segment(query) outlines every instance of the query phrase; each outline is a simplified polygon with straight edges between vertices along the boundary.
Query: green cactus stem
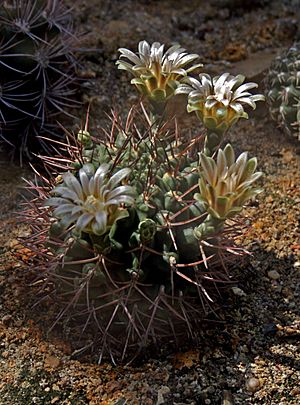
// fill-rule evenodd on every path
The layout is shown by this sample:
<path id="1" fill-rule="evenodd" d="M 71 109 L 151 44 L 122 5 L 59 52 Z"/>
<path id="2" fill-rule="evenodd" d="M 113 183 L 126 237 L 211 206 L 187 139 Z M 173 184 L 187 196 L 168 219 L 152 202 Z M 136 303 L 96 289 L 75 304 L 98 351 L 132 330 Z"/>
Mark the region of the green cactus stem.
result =
<path id="1" fill-rule="evenodd" d="M 50 157 L 45 158 L 46 163 L 53 164 L 57 177 L 49 180 L 45 188 L 38 187 L 39 198 L 30 203 L 29 218 L 33 231 L 31 242 L 36 251 L 44 251 L 39 268 L 42 282 L 53 285 L 52 297 L 62 308 L 58 318 L 67 323 L 74 333 L 82 326 L 79 342 L 91 340 L 91 346 L 97 353 L 99 362 L 106 356 L 114 362 L 132 358 L 151 345 L 158 346 L 168 343 L 179 345 L 198 336 L 201 323 L 216 307 L 222 295 L 219 287 L 231 281 L 226 265 L 233 252 L 243 254 L 244 250 L 234 245 L 234 238 L 241 230 L 238 219 L 231 219 L 240 214 L 245 203 L 260 191 L 253 184 L 262 176 L 256 169 L 257 163 L 255 158 L 248 159 L 247 153 L 242 153 L 237 159 L 230 143 L 221 150 L 219 146 L 225 131 L 244 115 L 243 104 L 254 105 L 262 96 L 249 95 L 246 90 L 257 85 L 250 84 L 241 85 L 244 77 L 225 74 L 214 80 L 203 74 L 200 82 L 190 79 L 185 84 L 181 82 L 194 67 L 184 68 L 196 58 L 175 45 L 164 53 L 164 47 L 156 42 L 151 46 L 142 40 L 137 55 L 121 48 L 121 57 L 130 61 L 118 61 L 118 66 L 134 75 L 133 84 L 152 101 L 152 118 L 164 120 L 163 105 L 182 83 L 181 93 L 194 85 L 197 89 L 189 94 L 189 108 L 195 111 L 208 130 L 204 151 L 199 153 L 200 138 L 185 139 L 170 122 L 154 126 L 143 106 L 131 109 L 124 124 L 116 112 L 113 116 L 112 127 L 104 139 L 97 139 L 89 134 L 87 127 L 79 132 L 74 142 L 70 139 L 63 147 L 64 153 L 69 150 L 70 156 L 59 161 Z M 58 165 L 63 173 L 57 173 Z"/>

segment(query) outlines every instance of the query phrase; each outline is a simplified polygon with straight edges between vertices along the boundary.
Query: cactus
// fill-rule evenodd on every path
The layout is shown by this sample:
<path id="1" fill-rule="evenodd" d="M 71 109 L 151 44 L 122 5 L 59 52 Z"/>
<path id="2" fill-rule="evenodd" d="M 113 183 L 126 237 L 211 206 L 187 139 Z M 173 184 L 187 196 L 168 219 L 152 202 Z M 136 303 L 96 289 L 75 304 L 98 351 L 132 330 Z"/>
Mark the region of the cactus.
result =
<path id="1" fill-rule="evenodd" d="M 244 204 L 248 199 L 256 195 L 260 190 L 250 186 L 262 176 L 261 172 L 255 172 L 257 165 L 257 158 L 247 159 L 247 152 L 242 153 L 235 161 L 235 154 L 231 145 L 227 144 L 224 150 L 220 149 L 218 151 L 216 161 L 202 153 L 200 154 L 201 172 L 199 183 L 200 193 L 195 194 L 195 199 L 203 202 L 208 213 L 208 217 L 201 226 L 194 230 L 199 239 L 207 234 L 206 228 L 208 223 L 213 233 L 217 231 L 221 231 L 225 220 L 234 216 L 241 211 Z"/>
<path id="2" fill-rule="evenodd" d="M 180 45 L 174 45 L 164 52 L 164 44 L 155 42 L 150 46 L 147 41 L 140 41 L 138 49 L 138 53 L 136 54 L 129 50 L 124 48 L 119 48 L 121 54 L 117 64 L 118 68 L 130 72 L 134 77 L 131 81 L 141 93 L 147 96 L 150 102 L 150 107 L 154 116 L 153 120 L 159 120 L 164 112 L 167 101 L 173 96 L 176 89 L 184 77 L 197 68 L 202 66 L 202 64 L 195 64 L 189 67 L 188 66 L 198 58 L 198 54 L 188 54 L 185 49 L 180 47 Z M 122 59 L 127 58 L 129 62 Z"/>
<path id="3" fill-rule="evenodd" d="M 187 140 L 182 139 L 174 126 L 161 124 L 157 126 L 151 119 L 152 107 L 149 115 L 142 104 L 141 109 L 131 108 L 125 123 L 115 113 L 111 130 L 103 140 L 93 138 L 86 128 L 78 133 L 77 137 L 66 146 L 70 153 L 70 157 L 61 159 L 59 166 L 66 172 L 47 180 L 45 187 L 30 186 L 40 194 L 29 205 L 29 217 L 34 230 L 30 243 L 42 253 L 40 266 L 43 282 L 53 283 L 53 296 L 63 307 L 58 319 L 68 316 L 71 327 L 82 325 L 84 332 L 91 331 L 92 346 L 97 352 L 99 360 L 110 355 L 112 361 L 123 360 L 135 355 L 151 344 L 170 342 L 178 345 L 186 339 L 196 339 L 201 320 L 215 310 L 220 294 L 219 287 L 231 281 L 226 264 L 232 254 L 241 255 L 246 251 L 234 245 L 234 235 L 241 233 L 241 222 L 233 217 L 240 213 L 245 202 L 259 192 L 253 184 L 262 174 L 256 171 L 256 158 L 248 159 L 246 152 L 236 158 L 232 147 L 228 145 L 211 158 L 204 152 L 198 154 L 203 137 Z M 57 169 L 57 157 L 45 157 L 46 163 L 51 164 Z M 152 95 L 147 93 L 151 107 Z"/>
<path id="4" fill-rule="evenodd" d="M 223 75 L 212 78 L 207 74 L 199 74 L 200 81 L 189 77 L 185 78 L 176 90 L 176 94 L 188 93 L 188 101 L 187 112 L 195 111 L 198 117 L 204 124 L 208 131 L 205 141 L 204 150 L 206 154 L 211 156 L 219 147 L 225 132 L 235 123 L 241 118 L 248 118 L 248 114 L 244 111 L 243 104 L 251 106 L 254 110 L 256 107 L 255 101 L 264 100 L 264 96 L 260 94 L 253 95 L 247 91 L 258 86 L 256 83 L 248 83 L 242 84 L 246 78 L 242 75 L 232 76 L 225 72 Z"/>
<path id="5" fill-rule="evenodd" d="M 79 103 L 74 100 L 75 89 L 75 75 L 76 61 L 72 51 L 76 40 L 69 13 L 62 7 L 61 3 L 53 0 L 15 0 L 8 2 L 1 1 L 0 13 L 0 131 L 2 138 L 28 156 L 33 149 L 41 145 L 47 149 L 49 145 L 37 136 L 62 136 L 62 132 L 56 123 L 55 118 L 60 113 L 69 114 L 68 109 L 74 107 Z"/>
<path id="6" fill-rule="evenodd" d="M 124 186 L 114 187 L 128 175 L 129 170 L 125 168 L 117 172 L 106 183 L 104 180 L 108 173 L 109 168 L 107 164 L 101 164 L 93 175 L 89 177 L 94 166 L 89 165 L 84 165 L 79 171 L 79 180 L 71 173 L 67 173 L 63 175 L 63 182 L 64 186 L 58 186 L 52 192 L 59 197 L 53 197 L 48 200 L 48 205 L 56 207 L 53 213 L 55 217 L 59 218 L 62 225 L 67 228 L 71 224 L 75 223 L 75 231 L 102 235 L 119 219 L 123 217 L 124 210 L 117 207 L 122 203 L 132 204 L 134 200 L 131 194 L 133 194 L 132 187 L 128 186 Z"/>
<path id="7" fill-rule="evenodd" d="M 295 43 L 289 50 L 275 59 L 265 79 L 266 96 L 269 106 L 270 116 L 275 120 L 288 136 L 293 137 L 300 141 L 300 43 Z"/>

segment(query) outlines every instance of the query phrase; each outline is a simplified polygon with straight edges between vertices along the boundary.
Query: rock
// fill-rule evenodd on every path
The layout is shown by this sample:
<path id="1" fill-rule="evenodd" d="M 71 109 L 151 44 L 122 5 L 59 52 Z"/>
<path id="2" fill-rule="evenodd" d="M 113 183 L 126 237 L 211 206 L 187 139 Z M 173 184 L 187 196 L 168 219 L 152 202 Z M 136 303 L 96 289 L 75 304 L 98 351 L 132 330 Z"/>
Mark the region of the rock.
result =
<path id="1" fill-rule="evenodd" d="M 270 323 L 265 325 L 264 324 L 263 333 L 267 335 L 272 335 L 274 336 L 277 332 L 278 328 L 277 330 L 277 325 L 274 323 Z"/>
<path id="2" fill-rule="evenodd" d="M 231 43 L 226 46 L 225 49 L 220 52 L 219 57 L 221 59 L 223 59 L 231 62 L 235 62 L 243 60 L 247 58 L 247 50 L 245 44 L 243 44 L 238 42 L 236 43 Z"/>
<path id="3" fill-rule="evenodd" d="M 289 300 L 292 300 L 294 297 L 293 292 L 289 287 L 286 287 L 282 288 L 282 295 Z"/>
<path id="4" fill-rule="evenodd" d="M 300 387 L 296 387 L 292 389 L 290 393 L 292 397 L 296 397 L 296 396 L 300 395 Z"/>
<path id="5" fill-rule="evenodd" d="M 280 274 L 275 270 L 272 270 L 267 273 L 268 277 L 272 280 L 278 280 L 280 278 Z"/>
<path id="6" fill-rule="evenodd" d="M 234 401 L 233 396 L 231 392 L 227 390 L 224 390 L 223 392 L 223 396 L 222 405 L 233 405 L 234 403 Z"/>
<path id="7" fill-rule="evenodd" d="M 259 389 L 261 384 L 260 385 L 260 380 L 256 378 L 252 377 L 248 379 L 247 379 L 245 384 L 246 386 L 247 391 L 254 393 L 255 392 Z"/>
<path id="8" fill-rule="evenodd" d="M 46 367 L 57 368 L 60 364 L 60 359 L 58 357 L 49 355 L 45 359 L 45 365 Z"/>
<path id="9" fill-rule="evenodd" d="M 79 72 L 79 77 L 88 79 L 95 78 L 96 76 L 96 72 L 90 69 L 84 69 Z"/>
<path id="10" fill-rule="evenodd" d="M 115 403 L 115 405 L 125 405 L 127 401 L 125 398 L 119 398 Z"/>
<path id="11" fill-rule="evenodd" d="M 235 295 L 242 297 L 242 296 L 246 296 L 246 293 L 241 289 L 237 287 L 232 287 L 232 290 Z"/>
<path id="12" fill-rule="evenodd" d="M 164 395 L 169 394 L 170 392 L 170 388 L 167 386 L 162 386 L 158 391 L 157 400 L 156 405 L 160 405 L 165 403 Z"/>
<path id="13" fill-rule="evenodd" d="M 9 352 L 7 351 L 3 351 L 1 355 L 2 355 L 2 357 L 6 359 L 7 358 L 9 357 Z"/>
<path id="14" fill-rule="evenodd" d="M 7 326 L 11 323 L 13 319 L 12 315 L 8 314 L 4 316 L 3 316 L 1 320 L 2 323 L 6 326 Z"/>

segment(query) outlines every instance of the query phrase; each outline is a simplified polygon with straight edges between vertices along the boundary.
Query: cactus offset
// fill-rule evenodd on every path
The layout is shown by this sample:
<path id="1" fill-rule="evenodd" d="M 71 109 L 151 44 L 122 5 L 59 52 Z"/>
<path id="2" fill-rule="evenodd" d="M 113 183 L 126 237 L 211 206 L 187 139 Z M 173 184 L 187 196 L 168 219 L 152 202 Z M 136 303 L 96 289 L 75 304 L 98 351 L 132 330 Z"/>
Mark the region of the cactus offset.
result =
<path id="1" fill-rule="evenodd" d="M 265 84 L 267 100 L 268 101 L 270 114 L 273 119 L 278 122 L 279 126 L 284 130 L 287 135 L 295 138 L 300 142 L 300 43 L 295 43 L 285 54 L 278 56 L 272 64 L 270 69 L 265 79 Z"/>

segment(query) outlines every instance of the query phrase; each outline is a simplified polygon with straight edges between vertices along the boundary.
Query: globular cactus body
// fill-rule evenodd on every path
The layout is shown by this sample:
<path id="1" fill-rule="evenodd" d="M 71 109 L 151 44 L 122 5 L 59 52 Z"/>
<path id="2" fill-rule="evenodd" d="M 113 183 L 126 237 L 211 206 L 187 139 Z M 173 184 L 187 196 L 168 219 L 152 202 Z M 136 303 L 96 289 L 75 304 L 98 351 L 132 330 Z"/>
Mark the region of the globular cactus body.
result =
<path id="1" fill-rule="evenodd" d="M 179 344 L 186 339 L 196 339 L 201 321 L 215 308 L 219 287 L 230 281 L 225 264 L 232 253 L 243 254 L 243 249 L 235 246 L 229 235 L 233 223 L 228 227 L 227 220 L 232 218 L 234 213 L 240 211 L 245 200 L 258 192 L 250 186 L 261 174 L 254 175 L 256 163 L 243 154 L 237 161 L 230 145 L 220 152 L 216 164 L 212 158 L 202 158 L 200 163 L 194 149 L 198 142 L 181 142 L 174 133 L 159 130 L 152 133 L 147 125 L 141 138 L 142 123 L 138 126 L 138 114 L 131 111 L 127 120 L 133 123 L 122 130 L 120 121 L 113 123 L 113 130 L 106 141 L 94 143 L 87 132 L 78 135 L 86 144 L 71 165 L 72 169 L 58 179 L 49 196 L 48 192 L 41 200 L 39 209 L 36 213 L 40 229 L 46 227 L 50 230 L 46 241 L 50 249 L 46 269 L 42 274 L 55 285 L 55 297 L 67 307 L 66 313 L 79 324 L 88 322 L 95 347 L 100 348 L 100 357 L 110 355 L 116 360 L 125 359 L 154 342 Z M 234 227 L 237 233 L 239 228 L 236 223 Z"/>
<path id="2" fill-rule="evenodd" d="M 265 79 L 266 94 L 271 117 L 277 122 L 287 135 L 295 138 L 300 142 L 300 43 L 298 42 L 291 47 L 285 54 L 278 56 L 272 64 L 270 69 Z"/>
<path id="3" fill-rule="evenodd" d="M 83 326 L 84 334 L 91 331 L 92 346 L 98 350 L 99 359 L 108 355 L 113 359 L 123 360 L 151 344 L 171 343 L 177 345 L 189 338 L 196 339 L 201 321 L 215 308 L 220 286 L 230 282 L 226 261 L 232 254 L 243 255 L 244 249 L 235 246 L 232 233 L 239 234 L 241 227 L 233 217 L 241 211 L 244 203 L 260 191 L 252 185 L 262 174 L 256 171 L 256 159 L 249 159 L 245 153 L 236 158 L 232 147 L 228 145 L 216 153 L 199 153 L 204 137 L 184 141 L 176 129 L 157 120 L 161 112 L 152 108 L 157 92 L 148 95 L 151 106 L 149 115 L 143 106 L 130 110 L 125 125 L 115 113 L 111 130 L 102 141 L 92 138 L 86 129 L 80 131 L 76 139 L 65 146 L 71 157 L 61 160 L 60 168 L 67 162 L 66 172 L 50 180 L 45 188 L 39 188 L 40 197 L 31 204 L 30 219 L 36 218 L 32 243 L 42 251 L 46 243 L 48 248 L 41 260 L 42 278 L 54 284 L 54 297 L 64 305 L 62 313 Z M 161 66 L 167 59 L 161 59 L 162 48 L 156 44 L 148 47 L 144 40 L 140 45 L 140 51 L 153 49 L 153 53 L 142 63 L 151 66 L 151 58 Z M 132 73 L 141 70 L 138 85 L 147 84 L 149 80 L 134 53 L 122 51 L 122 55 L 139 64 L 136 70 L 129 64 L 122 65 Z M 239 94 L 243 102 L 252 106 L 261 97 L 242 93 L 253 85 L 244 85 Z M 236 119 L 230 121 L 225 129 L 242 116 L 243 111 L 230 97 L 225 107 L 230 109 L 230 100 L 236 109 Z M 177 69 L 182 76 L 176 83 L 173 93 L 183 85 L 185 93 L 188 86 L 180 82 L 187 72 Z M 47 157 L 46 162 L 57 166 L 57 158 Z M 167 92 L 159 102 L 165 103 L 170 96 Z M 171 71 L 162 76 L 166 80 L 175 72 Z M 187 63 L 195 57 L 182 56 Z M 234 83 L 230 82 L 231 87 L 226 89 L 229 96 Z M 212 89 L 209 94 L 215 99 Z"/>

